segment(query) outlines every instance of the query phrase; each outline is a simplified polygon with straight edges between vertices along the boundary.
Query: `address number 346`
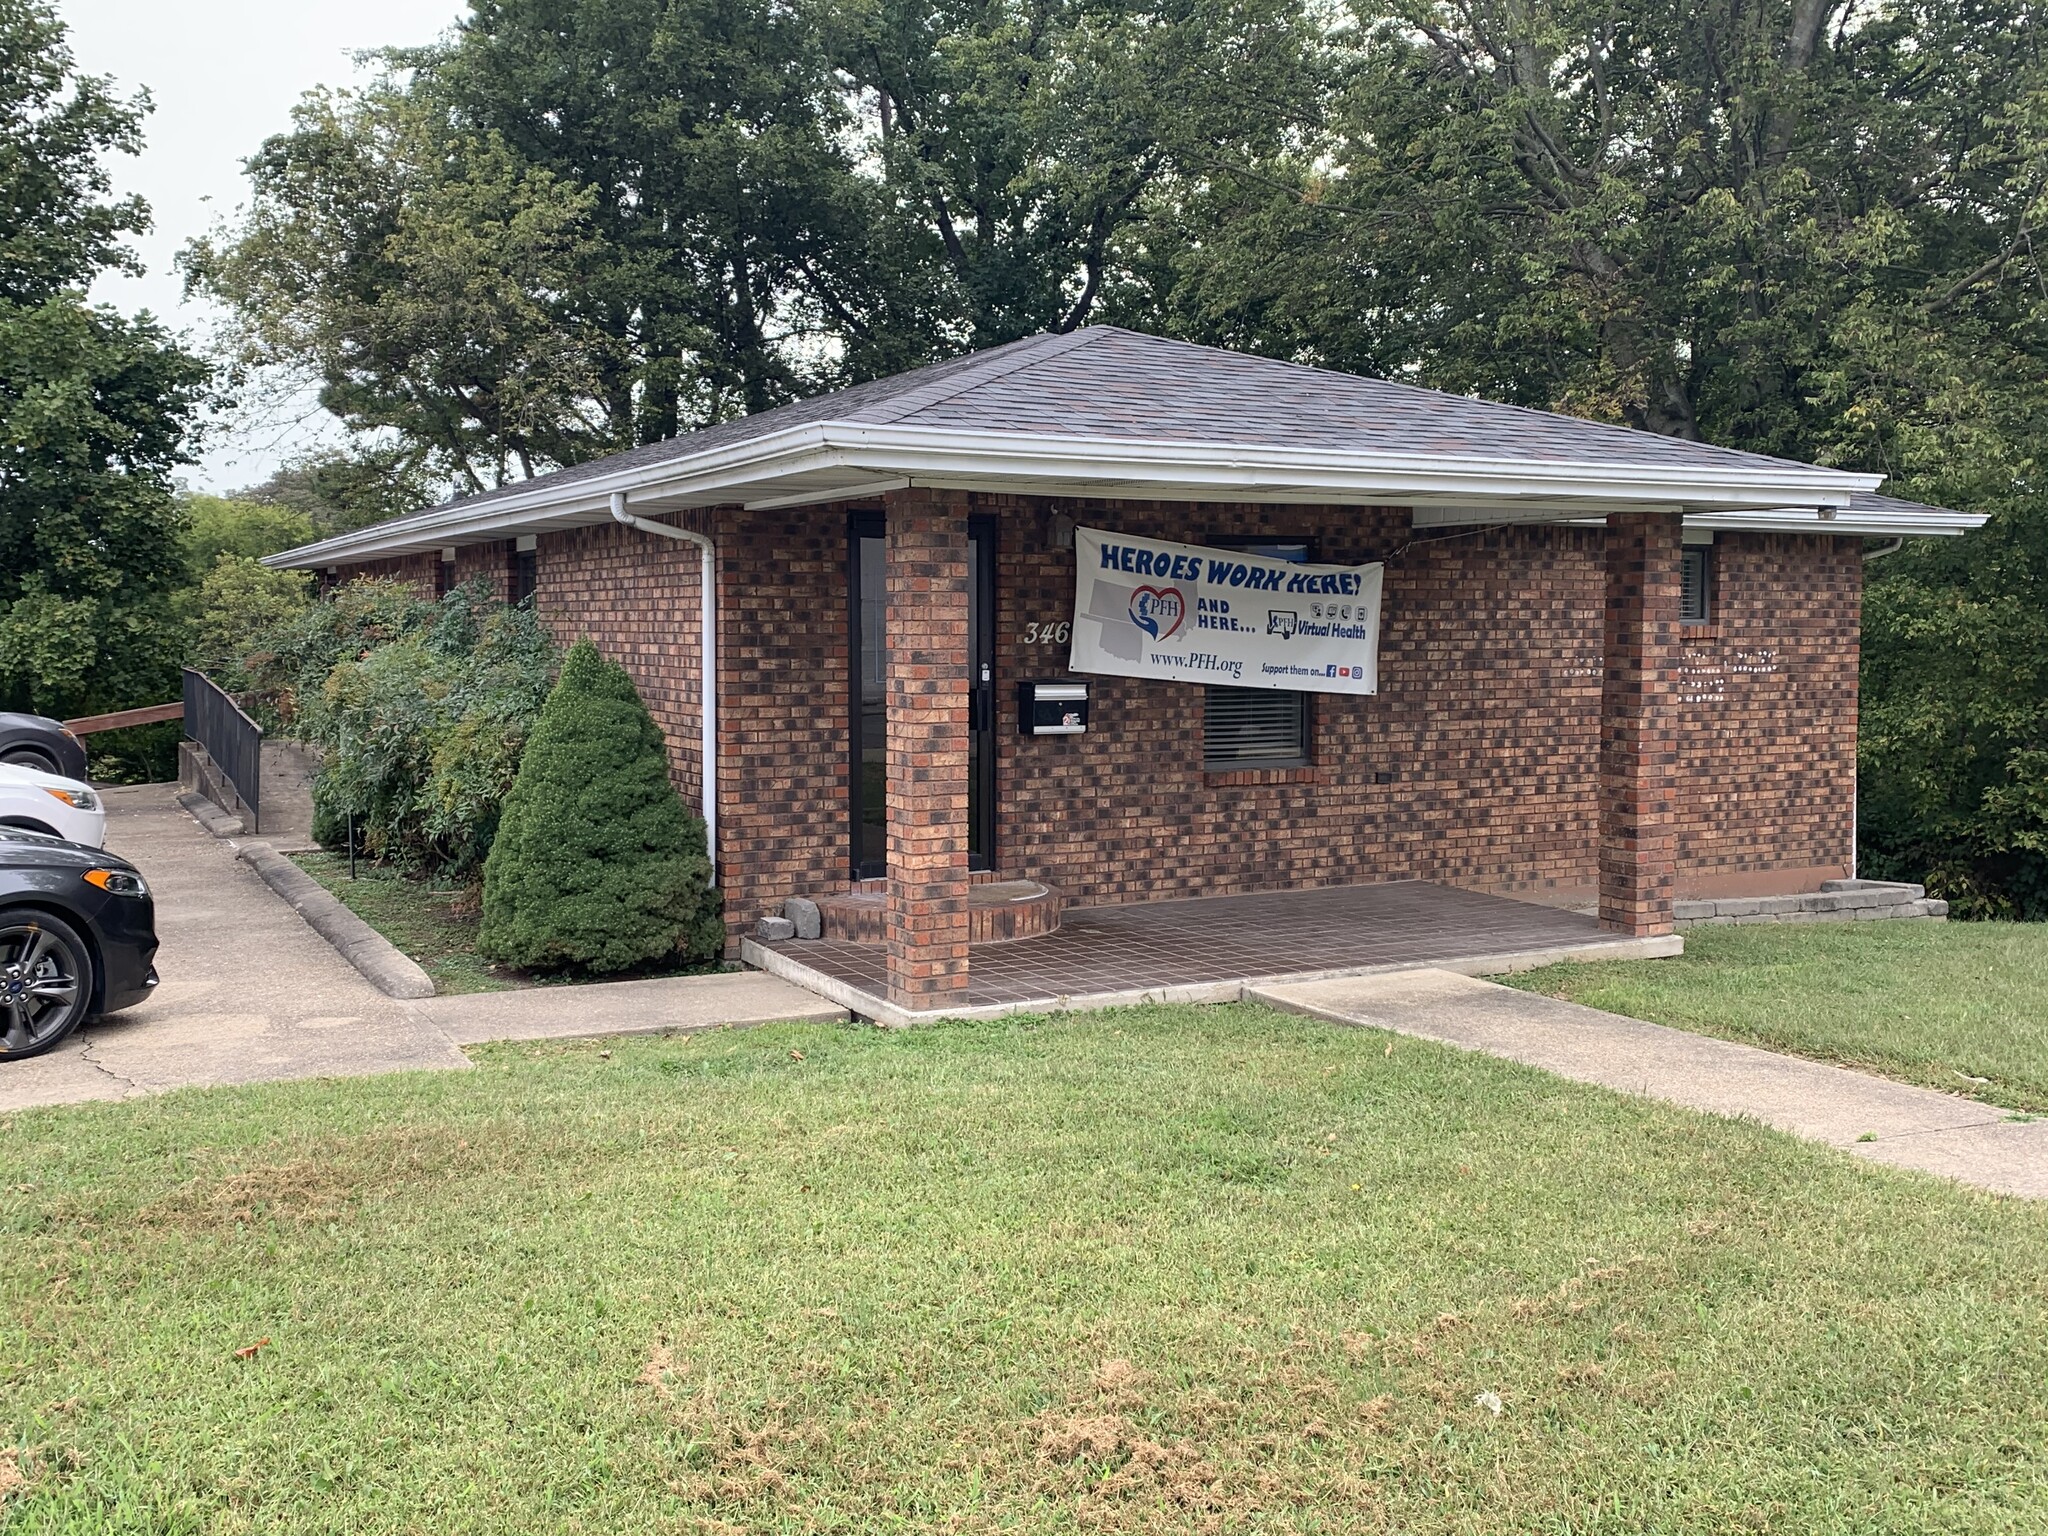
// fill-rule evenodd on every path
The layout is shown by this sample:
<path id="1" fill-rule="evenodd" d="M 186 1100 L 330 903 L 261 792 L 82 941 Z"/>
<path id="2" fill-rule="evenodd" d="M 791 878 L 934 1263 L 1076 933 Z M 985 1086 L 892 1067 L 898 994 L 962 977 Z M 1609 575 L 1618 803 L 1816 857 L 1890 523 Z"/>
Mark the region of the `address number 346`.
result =
<path id="1" fill-rule="evenodd" d="M 1027 645 L 1045 643 L 1049 644 L 1066 643 L 1070 638 L 1071 622 L 1027 622 L 1023 636 L 1023 643 Z"/>

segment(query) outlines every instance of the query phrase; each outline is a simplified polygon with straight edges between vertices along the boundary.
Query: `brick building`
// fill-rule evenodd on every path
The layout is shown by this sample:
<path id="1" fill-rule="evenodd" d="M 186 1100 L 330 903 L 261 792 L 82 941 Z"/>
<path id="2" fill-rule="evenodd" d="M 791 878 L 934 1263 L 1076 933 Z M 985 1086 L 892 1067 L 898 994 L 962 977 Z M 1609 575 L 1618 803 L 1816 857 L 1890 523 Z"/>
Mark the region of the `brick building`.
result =
<path id="1" fill-rule="evenodd" d="M 332 578 L 394 574 L 430 593 L 481 575 L 506 597 L 531 601 L 565 640 L 587 634 L 628 667 L 669 740 L 678 787 L 703 806 L 735 931 L 796 895 L 865 901 L 892 1000 L 922 1010 L 966 996 L 972 938 L 1002 938 L 1007 915 L 970 901 L 974 882 L 1015 877 L 1087 904 L 1409 880 L 1596 908 L 1610 930 L 1668 933 L 1678 895 L 1782 895 L 1853 874 L 1859 623 L 1863 561 L 1899 537 L 1961 533 L 1981 519 L 1878 496 L 1878 479 L 1096 327 L 1019 342 L 470 497 L 274 557 Z M 1227 686 L 1076 670 L 1076 530 L 1380 573 L 1374 692 Z M 1033 734 L 1020 684 L 1085 693 L 1086 729 Z"/>

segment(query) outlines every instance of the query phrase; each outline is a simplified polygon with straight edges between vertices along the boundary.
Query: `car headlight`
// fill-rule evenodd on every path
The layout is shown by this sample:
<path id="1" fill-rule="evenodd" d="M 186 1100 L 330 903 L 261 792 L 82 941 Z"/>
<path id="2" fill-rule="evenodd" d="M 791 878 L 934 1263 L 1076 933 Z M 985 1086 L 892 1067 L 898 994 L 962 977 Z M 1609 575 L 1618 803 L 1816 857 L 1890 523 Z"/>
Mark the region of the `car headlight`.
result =
<path id="1" fill-rule="evenodd" d="M 45 787 L 44 792 L 80 811 L 93 812 L 101 809 L 100 801 L 95 792 L 89 789 L 61 789 Z"/>
<path id="2" fill-rule="evenodd" d="M 84 872 L 82 879 L 112 895 L 132 897 L 140 897 L 148 895 L 148 887 L 141 876 L 131 871 L 96 868 Z"/>

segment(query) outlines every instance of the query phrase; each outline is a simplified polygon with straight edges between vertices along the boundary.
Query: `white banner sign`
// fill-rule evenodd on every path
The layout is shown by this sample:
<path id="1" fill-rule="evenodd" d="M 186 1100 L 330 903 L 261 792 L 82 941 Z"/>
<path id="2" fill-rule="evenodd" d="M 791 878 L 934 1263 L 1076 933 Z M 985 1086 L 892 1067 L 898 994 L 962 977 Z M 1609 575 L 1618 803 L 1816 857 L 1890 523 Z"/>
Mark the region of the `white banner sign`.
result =
<path id="1" fill-rule="evenodd" d="M 1069 665 L 1077 672 L 1326 693 L 1371 694 L 1377 692 L 1377 651 L 1383 566 L 1310 565 L 1238 551 L 1146 539 L 1076 527 L 1077 586 Z"/>

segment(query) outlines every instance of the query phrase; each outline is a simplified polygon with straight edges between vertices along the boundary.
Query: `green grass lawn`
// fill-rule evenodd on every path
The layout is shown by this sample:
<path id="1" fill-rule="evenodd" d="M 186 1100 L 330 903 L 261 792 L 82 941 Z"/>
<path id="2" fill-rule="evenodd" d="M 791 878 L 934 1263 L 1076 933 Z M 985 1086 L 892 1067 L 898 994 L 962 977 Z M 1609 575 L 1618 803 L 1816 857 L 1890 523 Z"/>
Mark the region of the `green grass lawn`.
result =
<path id="1" fill-rule="evenodd" d="M 2031 1113 L 2048 1113 L 2048 924 L 1873 922 L 1703 928 L 1687 933 L 1685 955 L 1669 960 L 1559 965 L 1504 979 L 1510 984 L 1654 1022 L 1860 1068 Z"/>
<path id="2" fill-rule="evenodd" d="M 475 1072 L 291 1084 L 13 1114 L 0 1125 L 0 1524 L 14 1532 L 1330 1531 L 1487 1532 L 2024 1532 L 2048 1522 L 2048 1209 L 1869 1165 L 1744 1124 L 1624 1099 L 1491 1059 L 1247 1007 L 1165 1008 L 888 1033 L 844 1025 L 486 1050 Z"/>

